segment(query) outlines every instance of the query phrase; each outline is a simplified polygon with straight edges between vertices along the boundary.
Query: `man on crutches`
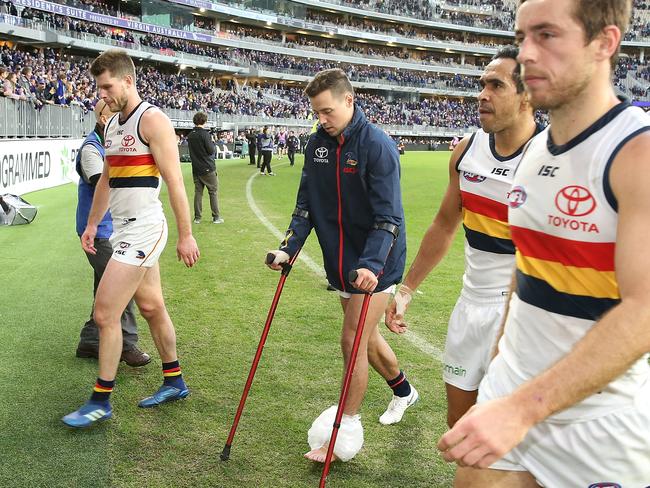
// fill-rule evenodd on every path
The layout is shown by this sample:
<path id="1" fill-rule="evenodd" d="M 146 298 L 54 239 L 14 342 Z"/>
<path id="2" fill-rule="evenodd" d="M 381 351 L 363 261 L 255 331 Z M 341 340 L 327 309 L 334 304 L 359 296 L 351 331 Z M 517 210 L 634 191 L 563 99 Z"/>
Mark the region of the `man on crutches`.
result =
<path id="1" fill-rule="evenodd" d="M 400 186 L 399 154 L 395 142 L 380 129 L 368 122 L 360 107 L 354 103 L 354 90 L 344 72 L 338 68 L 319 72 L 304 90 L 321 125 L 310 137 L 305 150 L 305 160 L 296 205 L 288 231 L 270 267 L 277 270 L 300 249 L 313 227 L 320 243 L 328 282 L 339 292 L 344 313 L 341 341 L 345 372 L 350 358 L 364 295 L 372 292 L 354 369 L 334 450 L 334 458 L 346 461 L 353 458 L 364 444 L 359 411 L 367 386 L 369 364 L 386 379 L 393 395 L 388 407 L 378 420 L 386 426 L 400 421 L 406 409 L 418 400 L 418 394 L 400 370 L 395 354 L 380 334 L 377 325 L 396 285 L 401 279 L 405 265 L 406 241 Z M 312 450 L 305 454 L 306 458 L 319 462 L 325 461 L 336 410 L 334 406 L 325 410 L 313 423 L 308 438 Z M 353 269 L 358 273 L 352 284 L 346 280 Z"/>

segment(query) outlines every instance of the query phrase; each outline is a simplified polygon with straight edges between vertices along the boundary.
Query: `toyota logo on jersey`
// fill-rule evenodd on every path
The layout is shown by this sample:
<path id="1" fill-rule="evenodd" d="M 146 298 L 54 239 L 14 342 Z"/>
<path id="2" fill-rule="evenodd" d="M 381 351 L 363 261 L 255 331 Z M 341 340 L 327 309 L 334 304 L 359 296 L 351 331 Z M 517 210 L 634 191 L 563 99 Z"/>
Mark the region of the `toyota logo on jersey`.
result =
<path id="1" fill-rule="evenodd" d="M 572 185 L 563 188 L 558 192 L 555 198 L 555 204 L 558 210 L 564 214 L 574 217 L 584 216 L 590 214 L 596 207 L 596 202 L 594 198 L 587 188 L 576 185 Z"/>
<path id="2" fill-rule="evenodd" d="M 127 135 L 125 136 L 124 136 L 121 142 L 121 145 L 125 147 L 129 147 L 135 144 L 135 138 L 131 135 Z"/>

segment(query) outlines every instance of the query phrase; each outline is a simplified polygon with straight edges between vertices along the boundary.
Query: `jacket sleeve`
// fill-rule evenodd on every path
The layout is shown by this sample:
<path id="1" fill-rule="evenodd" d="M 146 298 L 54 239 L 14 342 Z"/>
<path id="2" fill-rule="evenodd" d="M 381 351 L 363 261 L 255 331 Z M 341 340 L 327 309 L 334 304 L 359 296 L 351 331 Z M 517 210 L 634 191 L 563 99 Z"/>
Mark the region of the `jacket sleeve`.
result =
<path id="1" fill-rule="evenodd" d="M 368 196 L 373 215 L 373 226 L 368 234 L 364 249 L 359 259 L 357 268 L 367 268 L 377 275 L 382 272 L 394 241 L 403 229 L 403 213 L 400 184 L 400 177 L 399 154 L 396 146 L 389 140 L 372 141 L 369 146 L 366 177 Z"/>
<path id="2" fill-rule="evenodd" d="M 293 257 L 303 245 L 310 233 L 313 226 L 309 212 L 308 189 L 308 177 L 306 169 L 307 165 L 306 163 L 303 168 L 297 197 L 296 206 L 292 215 L 292 219 L 284 239 L 280 245 L 280 250 L 286 252 L 289 256 Z"/>
<path id="3" fill-rule="evenodd" d="M 205 144 L 206 154 L 209 156 L 215 155 L 216 151 L 216 145 L 212 139 L 211 135 L 208 131 L 204 131 L 203 137 Z"/>

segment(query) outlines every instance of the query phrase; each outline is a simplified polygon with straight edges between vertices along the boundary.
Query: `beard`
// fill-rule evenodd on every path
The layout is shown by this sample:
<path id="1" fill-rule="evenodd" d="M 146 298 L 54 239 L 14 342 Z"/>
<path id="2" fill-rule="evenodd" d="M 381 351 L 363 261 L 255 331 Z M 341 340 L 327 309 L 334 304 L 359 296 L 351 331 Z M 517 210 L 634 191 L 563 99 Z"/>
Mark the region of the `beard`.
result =
<path id="1" fill-rule="evenodd" d="M 592 73 L 587 69 L 583 69 L 580 73 L 571 80 L 561 80 L 546 90 L 542 90 L 532 91 L 526 88 L 529 98 L 530 103 L 535 110 L 555 110 L 576 100 L 589 84 Z"/>

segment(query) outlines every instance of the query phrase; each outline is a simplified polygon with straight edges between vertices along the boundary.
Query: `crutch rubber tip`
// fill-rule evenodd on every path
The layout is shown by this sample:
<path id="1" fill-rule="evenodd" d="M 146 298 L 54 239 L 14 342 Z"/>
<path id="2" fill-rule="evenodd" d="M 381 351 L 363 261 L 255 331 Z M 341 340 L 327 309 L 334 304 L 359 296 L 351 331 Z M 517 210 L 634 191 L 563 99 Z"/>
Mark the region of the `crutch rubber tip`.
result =
<path id="1" fill-rule="evenodd" d="M 275 259 L 275 254 L 270 252 L 266 255 L 265 263 L 268 265 L 272 264 Z"/>
<path id="2" fill-rule="evenodd" d="M 220 456 L 221 461 L 228 461 L 229 459 L 231 447 L 231 445 L 225 445 L 225 446 Z"/>

